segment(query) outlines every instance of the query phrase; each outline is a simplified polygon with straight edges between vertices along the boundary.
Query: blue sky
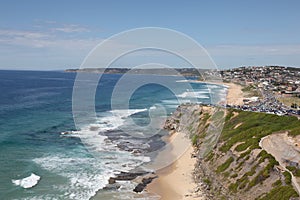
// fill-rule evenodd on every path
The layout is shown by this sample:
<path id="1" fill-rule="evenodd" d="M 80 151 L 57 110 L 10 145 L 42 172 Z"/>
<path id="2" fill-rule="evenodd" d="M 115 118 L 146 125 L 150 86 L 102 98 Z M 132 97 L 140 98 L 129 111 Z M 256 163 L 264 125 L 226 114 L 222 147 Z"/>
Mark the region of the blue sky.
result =
<path id="1" fill-rule="evenodd" d="M 154 0 L 150 1 L 136 0 L 121 1 L 111 0 L 104 1 L 55 0 L 48 1 L 32 0 L 23 1 L 17 0 L 2 0 L 0 5 L 0 69 L 38 69 L 42 70 L 55 69 L 76 68 L 80 66 L 84 58 L 98 43 L 111 36 L 125 30 L 142 27 L 159 27 L 173 29 L 188 35 L 202 45 L 209 53 L 217 65 L 222 68 L 229 68 L 244 65 L 273 65 L 300 66 L 300 28 L 299 24 L 300 18 L 300 1 L 294 0 L 280 1 L 272 0 L 232 1 L 234 0 L 220 1 L 215 0 L 209 1 L 160 1 Z M 137 55 L 118 62 L 118 66 L 128 66 L 137 59 L 142 59 Z"/>

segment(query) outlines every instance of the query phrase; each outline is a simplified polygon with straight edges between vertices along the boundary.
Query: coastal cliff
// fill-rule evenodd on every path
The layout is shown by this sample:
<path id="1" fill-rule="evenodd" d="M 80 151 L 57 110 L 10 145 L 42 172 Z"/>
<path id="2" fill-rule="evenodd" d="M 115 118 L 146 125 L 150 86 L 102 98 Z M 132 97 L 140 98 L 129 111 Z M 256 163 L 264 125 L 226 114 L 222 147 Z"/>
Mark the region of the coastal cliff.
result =
<path id="1" fill-rule="evenodd" d="M 198 188 L 194 193 L 195 197 L 200 189 L 206 199 L 276 199 L 280 200 L 289 199 L 299 199 L 296 186 L 298 179 L 299 166 L 281 166 L 281 160 L 276 160 L 274 156 L 260 146 L 261 139 L 267 136 L 285 132 L 295 132 L 300 128 L 300 123 L 296 117 L 286 116 L 279 116 L 261 113 L 247 112 L 200 105 L 189 105 L 180 105 L 175 112 L 168 118 L 165 124 L 165 128 L 171 131 L 178 132 L 184 132 L 191 140 L 195 151 L 194 155 L 197 159 L 193 176 Z"/>

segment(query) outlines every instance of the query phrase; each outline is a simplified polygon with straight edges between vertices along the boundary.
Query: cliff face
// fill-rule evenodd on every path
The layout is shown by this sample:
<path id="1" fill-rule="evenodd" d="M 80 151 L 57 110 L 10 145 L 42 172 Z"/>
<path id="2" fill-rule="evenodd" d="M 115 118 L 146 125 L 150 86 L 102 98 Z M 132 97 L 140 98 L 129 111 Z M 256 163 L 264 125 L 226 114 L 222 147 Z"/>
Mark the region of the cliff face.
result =
<path id="1" fill-rule="evenodd" d="M 291 117 L 282 117 L 260 113 L 246 112 L 234 110 L 225 110 L 221 108 L 216 108 L 197 105 L 181 105 L 167 121 L 165 127 L 170 130 L 185 132 L 191 139 L 195 149 L 198 162 L 195 168 L 194 177 L 199 186 L 207 190 L 208 195 L 208 199 L 276 199 L 280 200 L 289 199 L 298 199 L 298 195 L 291 183 L 291 174 L 283 168 L 279 164 L 272 155 L 261 149 L 259 145 L 261 138 L 271 134 L 289 130 L 300 125 L 298 119 Z"/>

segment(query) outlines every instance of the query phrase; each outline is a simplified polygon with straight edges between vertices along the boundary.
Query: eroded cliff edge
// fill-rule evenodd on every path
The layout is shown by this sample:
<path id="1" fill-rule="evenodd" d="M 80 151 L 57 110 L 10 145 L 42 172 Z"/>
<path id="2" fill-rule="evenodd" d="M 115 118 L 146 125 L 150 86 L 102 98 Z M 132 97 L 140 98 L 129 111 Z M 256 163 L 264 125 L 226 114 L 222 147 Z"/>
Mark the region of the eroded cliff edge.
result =
<path id="1" fill-rule="evenodd" d="M 300 172 L 299 165 L 294 162 L 287 161 L 285 166 L 280 165 L 282 160 L 276 160 L 273 155 L 262 149 L 260 145 L 261 139 L 273 134 L 287 133 L 290 140 L 300 133 L 300 123 L 297 118 L 289 116 L 278 116 L 269 114 L 239 111 L 241 110 L 228 110 L 221 108 L 199 105 L 189 105 L 180 105 L 175 112 L 166 120 L 165 128 L 173 131 L 184 132 L 191 140 L 195 149 L 195 155 L 198 159 L 194 173 L 194 178 L 199 188 L 206 191 L 207 199 L 276 199 L 280 200 L 289 199 L 300 199 L 293 182 L 292 178 L 296 178 L 297 182 Z"/>

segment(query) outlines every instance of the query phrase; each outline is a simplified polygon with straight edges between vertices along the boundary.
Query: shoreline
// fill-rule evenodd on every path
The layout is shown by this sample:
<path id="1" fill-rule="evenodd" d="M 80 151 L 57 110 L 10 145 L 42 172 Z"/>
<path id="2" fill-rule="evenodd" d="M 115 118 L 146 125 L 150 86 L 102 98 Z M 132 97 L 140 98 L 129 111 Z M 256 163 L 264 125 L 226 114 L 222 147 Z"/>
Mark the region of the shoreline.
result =
<path id="1" fill-rule="evenodd" d="M 193 157 L 194 149 L 189 138 L 185 137 L 186 141 L 184 142 L 188 142 L 188 147 L 186 151 L 179 157 L 177 157 L 176 161 L 165 167 L 156 171 L 156 175 L 158 175 L 158 178 L 154 180 L 146 187 L 146 191 L 152 194 L 159 195 L 161 200 L 174 200 L 181 199 L 190 200 L 194 199 L 201 200 L 207 199 L 205 197 L 205 191 L 201 191 L 201 189 L 195 182 L 193 178 L 193 173 L 197 162 L 197 158 Z M 226 96 L 226 100 L 227 104 L 242 105 L 244 95 L 242 91 L 242 86 L 238 85 L 234 83 L 219 83 L 198 81 L 197 82 L 212 84 L 224 85 L 228 87 Z M 179 132 L 171 133 L 170 131 L 167 141 L 172 147 L 169 151 L 167 150 L 161 154 L 169 153 L 169 156 L 174 156 L 172 152 L 183 145 L 178 143 L 174 142 L 173 138 L 178 138 Z"/>
<path id="2" fill-rule="evenodd" d="M 233 105 L 243 105 L 243 99 L 245 98 L 244 93 L 242 90 L 242 86 L 232 82 L 221 82 L 203 81 L 194 81 L 200 83 L 213 84 L 217 85 L 226 86 L 227 88 L 226 100 L 226 104 Z"/>
<path id="3" fill-rule="evenodd" d="M 197 184 L 195 183 L 192 175 L 197 161 L 196 157 L 193 158 L 194 149 L 190 143 L 189 138 L 183 137 L 183 133 L 174 132 L 169 138 L 169 145 L 172 147 L 169 149 L 163 150 L 161 154 L 157 156 L 163 159 L 165 156 L 165 154 L 170 154 L 171 158 L 176 160 L 169 165 L 165 167 L 161 168 L 156 171 L 156 175 L 159 177 L 155 179 L 147 186 L 146 191 L 151 194 L 159 195 L 161 200 L 170 200 L 183 199 L 187 200 L 194 199 L 200 196 L 200 191 L 194 192 L 197 188 Z M 184 149 L 183 155 L 175 155 L 179 152 L 183 150 L 183 149 L 179 150 L 178 149 L 179 144 L 182 147 L 177 141 L 186 140 L 182 143 L 189 146 Z M 200 200 L 203 198 L 197 198 Z"/>

